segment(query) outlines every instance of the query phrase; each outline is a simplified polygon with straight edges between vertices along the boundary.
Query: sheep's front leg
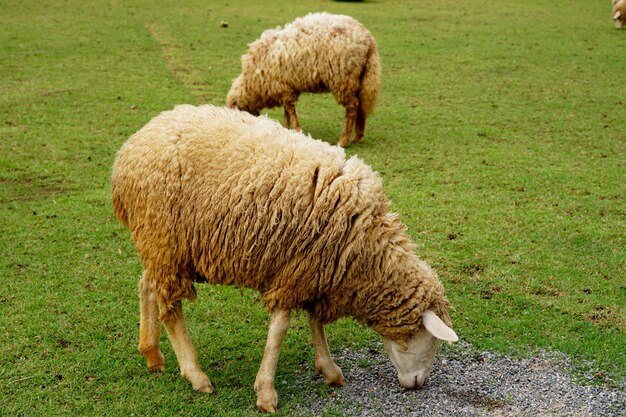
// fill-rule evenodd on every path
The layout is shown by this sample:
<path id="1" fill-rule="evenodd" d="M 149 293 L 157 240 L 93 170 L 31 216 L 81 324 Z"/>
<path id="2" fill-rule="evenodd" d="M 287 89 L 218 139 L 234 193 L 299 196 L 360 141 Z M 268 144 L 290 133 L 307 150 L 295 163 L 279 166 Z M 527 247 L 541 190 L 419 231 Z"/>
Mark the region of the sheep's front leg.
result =
<path id="1" fill-rule="evenodd" d="M 348 102 L 344 104 L 346 111 L 344 126 L 339 140 L 338 145 L 344 147 L 349 143 L 349 140 L 356 123 L 358 103 L 358 99 L 356 97 L 352 97 Z"/>
<path id="2" fill-rule="evenodd" d="M 182 309 L 182 303 L 179 299 L 175 304 L 175 313 L 171 315 L 170 319 L 164 323 L 166 328 L 178 361 L 180 369 L 181 375 L 191 383 L 195 391 L 209 393 L 213 392 L 214 389 L 207 375 L 201 369 L 198 363 L 195 350 L 190 340 L 184 321 Z"/>
<path id="3" fill-rule="evenodd" d="M 278 395 L 274 387 L 274 383 L 275 373 L 281 345 L 290 324 L 290 310 L 274 309 L 271 314 L 267 341 L 263 357 L 255 382 L 254 387 L 257 394 L 257 407 L 263 411 L 270 412 L 276 412 L 277 408 Z"/>
<path id="4" fill-rule="evenodd" d="M 145 356 L 147 363 L 148 369 L 152 371 L 162 371 L 165 367 L 164 357 L 159 348 L 159 342 L 161 327 L 161 323 L 158 318 L 158 305 L 152 284 L 149 279 L 148 273 L 144 270 L 140 283 L 140 317 L 139 344 L 138 348 L 139 352 Z"/>
<path id="5" fill-rule="evenodd" d="M 315 367 L 324 377 L 327 383 L 332 386 L 342 386 L 345 384 L 345 380 L 342 371 L 335 363 L 331 357 L 322 323 L 311 313 L 309 313 L 309 321 L 312 337 L 315 359 Z"/>
<path id="6" fill-rule="evenodd" d="M 286 128 L 292 128 L 299 132 L 302 131 L 296 112 L 295 107 L 296 98 L 290 97 L 288 98 L 284 98 L 284 114 L 285 124 L 284 122 Z"/>

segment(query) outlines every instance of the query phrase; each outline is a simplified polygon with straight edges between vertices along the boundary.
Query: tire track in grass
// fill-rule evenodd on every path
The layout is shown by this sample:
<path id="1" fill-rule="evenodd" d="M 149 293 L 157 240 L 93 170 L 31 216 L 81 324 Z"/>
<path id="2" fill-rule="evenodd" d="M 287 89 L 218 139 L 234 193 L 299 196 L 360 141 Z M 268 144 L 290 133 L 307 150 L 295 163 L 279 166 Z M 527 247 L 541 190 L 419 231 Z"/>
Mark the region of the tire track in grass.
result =
<path id="1" fill-rule="evenodd" d="M 163 25 L 153 22 L 145 22 L 144 25 L 147 30 L 154 41 L 160 46 L 163 59 L 168 69 L 180 83 L 184 85 L 197 103 L 205 103 L 209 101 L 207 90 L 208 83 L 203 79 L 203 73 L 194 67 L 190 58 L 192 54 L 191 49 L 177 42 L 176 40 Z"/>

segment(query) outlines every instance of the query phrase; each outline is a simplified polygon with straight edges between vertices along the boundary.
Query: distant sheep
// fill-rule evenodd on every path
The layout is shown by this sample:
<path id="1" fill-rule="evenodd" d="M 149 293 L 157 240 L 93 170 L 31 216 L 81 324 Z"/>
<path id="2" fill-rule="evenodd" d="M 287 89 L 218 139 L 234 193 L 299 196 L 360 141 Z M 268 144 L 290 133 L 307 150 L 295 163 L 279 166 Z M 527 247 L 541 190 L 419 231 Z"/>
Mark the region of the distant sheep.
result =
<path id="1" fill-rule="evenodd" d="M 181 300 L 196 298 L 194 284 L 203 282 L 258 289 L 271 316 L 266 350 L 254 384 L 260 410 L 275 412 L 278 398 L 274 386 L 274 377 L 281 344 L 290 322 L 290 310 L 308 311 L 315 355 L 315 365 L 330 385 L 344 385 L 344 376 L 330 355 L 323 326 L 342 317 L 351 317 L 379 332 L 404 388 L 419 388 L 430 374 L 439 340 L 458 340 L 449 326 L 449 304 L 435 272 L 413 253 L 414 247 L 397 215 L 389 212 L 390 203 L 384 196 L 380 177 L 355 156 L 347 160 L 342 149 L 286 129 L 268 118 L 224 108 L 184 105 L 158 115 L 125 143 L 118 153 L 112 170 L 112 199 L 116 216 L 132 231 L 132 238 L 144 264 L 140 288 L 141 319 L 139 348 L 151 370 L 164 370 L 164 359 L 159 348 L 160 321 L 164 322 L 183 375 L 198 392 L 213 392 L 212 384 L 200 367 L 185 328 Z"/>
<path id="2" fill-rule="evenodd" d="M 324 13 L 314 13 L 298 19 L 282 28 L 278 27 L 263 32 L 260 39 L 250 44 L 247 53 L 242 56 L 242 72 L 234 81 L 227 97 L 227 105 L 257 115 L 266 107 L 284 106 L 284 127 L 302 130 L 294 107 L 301 92 L 320 93 L 331 92 L 338 103 L 346 108 L 345 122 L 338 144 L 343 147 L 348 144 L 352 131 L 356 131 L 353 141 L 357 144 L 365 134 L 366 119 L 373 111 L 379 95 L 380 87 L 381 68 L 375 39 L 363 25 L 349 16 Z"/>
<path id="3" fill-rule="evenodd" d="M 626 0 L 613 0 L 612 17 L 616 29 L 622 29 L 624 24 L 626 21 Z"/>

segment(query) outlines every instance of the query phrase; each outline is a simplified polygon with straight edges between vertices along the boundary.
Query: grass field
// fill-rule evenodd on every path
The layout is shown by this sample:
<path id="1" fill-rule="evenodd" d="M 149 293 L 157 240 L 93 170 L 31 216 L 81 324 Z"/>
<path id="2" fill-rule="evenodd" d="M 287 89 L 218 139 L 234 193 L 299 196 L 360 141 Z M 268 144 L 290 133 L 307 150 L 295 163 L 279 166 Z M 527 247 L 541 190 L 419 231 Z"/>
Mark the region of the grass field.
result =
<path id="1" fill-rule="evenodd" d="M 626 31 L 613 30 L 609 1 L 571 0 L 566 6 L 552 0 L 452 0 L 339 2 L 307 0 L 288 2 L 258 0 L 85 2 L 0 0 L 0 245 L 0 415 L 208 415 L 245 416 L 255 413 L 253 383 L 265 341 L 267 315 L 256 293 L 228 288 L 200 286 L 198 302 L 186 305 L 187 322 L 202 364 L 218 390 L 216 395 L 197 395 L 179 375 L 171 345 L 162 337 L 167 371 L 151 375 L 136 350 L 138 339 L 137 282 L 142 269 L 127 230 L 118 223 L 111 208 L 109 174 L 115 153 L 127 138 L 158 113 L 180 103 L 223 103 L 232 79 L 239 73 L 240 55 L 261 32 L 315 10 L 350 14 L 366 25 L 378 40 L 383 69 L 383 93 L 363 143 L 347 148 L 381 173 L 387 192 L 419 247 L 419 254 L 438 270 L 454 305 L 453 324 L 460 337 L 479 348 L 520 355 L 539 347 L 561 351 L 583 364 L 590 360 L 609 379 L 623 382 L 626 374 L 626 97 L 624 90 Z M 281 415 L 289 415 L 291 386 L 301 363 L 311 366 L 312 354 L 305 317 L 297 316 L 282 351 L 277 376 Z M 298 102 L 299 117 L 306 134 L 336 144 L 344 112 L 329 96 L 305 96 Z M 365 347 L 378 336 L 347 319 L 330 326 L 331 349 Z M 267 113 L 282 121 L 281 108 Z"/>

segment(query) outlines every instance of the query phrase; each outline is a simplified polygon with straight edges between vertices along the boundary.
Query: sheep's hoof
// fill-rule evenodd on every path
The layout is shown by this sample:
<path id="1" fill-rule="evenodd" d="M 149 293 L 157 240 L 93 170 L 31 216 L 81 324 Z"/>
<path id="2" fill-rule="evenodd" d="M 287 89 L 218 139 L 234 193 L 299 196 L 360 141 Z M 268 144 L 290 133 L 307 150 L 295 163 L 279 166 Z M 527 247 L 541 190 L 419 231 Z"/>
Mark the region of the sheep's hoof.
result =
<path id="1" fill-rule="evenodd" d="M 191 378 L 186 378 L 190 381 L 194 391 L 209 394 L 215 391 L 208 376 L 202 371 L 200 376 L 199 374 L 192 382 Z"/>
<path id="2" fill-rule="evenodd" d="M 278 397 L 277 392 L 273 389 L 265 389 L 257 392 L 257 402 L 256 404 L 259 409 L 264 412 L 274 413 L 277 411 L 277 407 Z"/>
<path id="3" fill-rule="evenodd" d="M 327 384 L 333 387 L 340 387 L 344 385 L 345 385 L 345 379 L 340 369 L 339 373 L 330 377 L 325 377 Z"/>
<path id="4" fill-rule="evenodd" d="M 210 382 L 211 381 L 206 381 L 208 382 L 204 385 L 197 387 L 197 389 L 194 385 L 194 390 L 201 393 L 212 393 L 214 392 L 214 388 Z"/>
<path id="5" fill-rule="evenodd" d="M 188 369 L 184 372 L 181 368 L 180 375 L 192 384 L 193 390 L 197 392 L 201 392 L 209 394 L 215 391 L 208 376 L 199 368 L 193 369 Z"/>
<path id="6" fill-rule="evenodd" d="M 165 366 L 164 357 L 160 350 L 158 349 L 153 349 L 148 351 L 144 353 L 145 359 L 146 357 L 147 365 L 148 369 L 153 372 L 159 372 L 164 370 Z"/>
<path id="7" fill-rule="evenodd" d="M 345 385 L 345 379 L 341 370 L 336 364 L 334 364 L 326 369 L 322 369 L 322 367 L 316 367 L 319 373 L 323 375 L 327 384 L 333 387 L 339 387 Z"/>

